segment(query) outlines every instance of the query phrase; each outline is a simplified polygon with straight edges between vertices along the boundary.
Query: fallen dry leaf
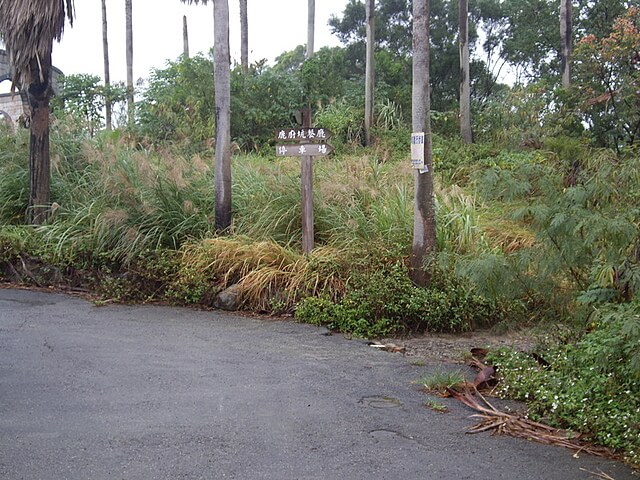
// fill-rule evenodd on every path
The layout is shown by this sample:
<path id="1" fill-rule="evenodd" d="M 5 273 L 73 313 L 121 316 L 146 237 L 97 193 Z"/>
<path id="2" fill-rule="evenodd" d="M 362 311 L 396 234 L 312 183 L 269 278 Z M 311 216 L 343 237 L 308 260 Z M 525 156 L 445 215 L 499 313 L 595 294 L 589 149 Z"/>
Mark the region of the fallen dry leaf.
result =
<path id="1" fill-rule="evenodd" d="M 473 383 L 476 389 L 481 389 L 484 387 L 489 387 L 494 386 L 496 382 L 495 375 L 496 371 L 493 366 L 486 366 L 480 370 L 474 379 Z"/>
<path id="2" fill-rule="evenodd" d="M 489 349 L 485 348 L 481 348 L 475 347 L 470 349 L 470 351 L 471 355 L 477 359 L 482 360 L 489 353 Z"/>

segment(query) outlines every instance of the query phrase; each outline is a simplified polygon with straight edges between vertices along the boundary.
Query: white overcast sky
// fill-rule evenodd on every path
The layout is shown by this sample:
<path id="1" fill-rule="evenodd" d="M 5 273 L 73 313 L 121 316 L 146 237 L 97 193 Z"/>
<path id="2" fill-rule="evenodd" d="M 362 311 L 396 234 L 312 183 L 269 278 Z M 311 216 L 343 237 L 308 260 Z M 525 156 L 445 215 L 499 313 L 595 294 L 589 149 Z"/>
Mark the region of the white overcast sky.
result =
<path id="1" fill-rule="evenodd" d="M 183 52 L 182 21 L 183 15 L 187 15 L 190 55 L 201 52 L 206 54 L 213 44 L 213 5 L 186 5 L 177 0 L 133 0 L 133 57 L 134 79 L 147 78 L 151 68 L 163 68 L 168 60 L 175 60 Z M 272 64 L 276 56 L 301 44 L 307 44 L 307 0 L 248 0 L 249 44 L 249 61 L 253 62 L 265 58 Z M 101 0 L 77 0 L 74 27 L 67 25 L 61 43 L 54 45 L 53 64 L 67 74 L 89 73 L 103 77 L 104 69 L 103 64 Z M 108 33 L 111 81 L 126 80 L 125 31 L 125 0 L 107 0 Z M 331 34 L 327 22 L 331 14 L 341 15 L 348 0 L 317 0 L 315 10 L 315 48 L 339 45 L 338 38 Z M 232 60 L 239 62 L 240 52 L 239 0 L 229 0 L 230 16 L 230 43 Z"/>

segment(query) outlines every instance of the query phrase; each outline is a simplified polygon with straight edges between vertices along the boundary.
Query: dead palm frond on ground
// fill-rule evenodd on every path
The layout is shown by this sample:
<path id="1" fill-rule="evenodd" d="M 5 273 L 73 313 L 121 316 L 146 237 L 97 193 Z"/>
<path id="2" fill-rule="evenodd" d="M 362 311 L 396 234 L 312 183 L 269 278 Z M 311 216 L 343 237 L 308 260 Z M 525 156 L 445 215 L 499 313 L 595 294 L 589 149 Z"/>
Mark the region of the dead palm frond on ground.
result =
<path id="1" fill-rule="evenodd" d="M 482 394 L 475 389 L 468 388 L 458 391 L 452 388 L 446 388 L 449 395 L 479 413 L 472 414 L 472 418 L 480 419 L 479 423 L 470 428 L 468 433 L 478 433 L 488 431 L 498 435 L 506 435 L 534 441 L 543 444 L 561 446 L 575 451 L 575 455 L 582 453 L 611 458 L 618 458 L 610 448 L 593 445 L 584 440 L 581 435 L 571 431 L 552 427 L 529 419 L 522 415 L 503 412 L 494 407 Z"/>

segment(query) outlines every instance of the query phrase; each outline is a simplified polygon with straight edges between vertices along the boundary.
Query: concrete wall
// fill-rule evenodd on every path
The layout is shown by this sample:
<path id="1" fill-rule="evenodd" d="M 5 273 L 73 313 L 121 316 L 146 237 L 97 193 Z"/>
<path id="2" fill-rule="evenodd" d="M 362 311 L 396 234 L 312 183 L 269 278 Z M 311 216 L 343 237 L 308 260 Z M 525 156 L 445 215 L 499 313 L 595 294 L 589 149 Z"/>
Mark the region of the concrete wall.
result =
<path id="1" fill-rule="evenodd" d="M 9 119 L 11 124 L 15 124 L 20 116 L 28 112 L 28 102 L 24 99 L 23 99 L 21 94 L 17 93 L 13 94 L 10 93 L 6 94 L 0 94 L 0 110 Z"/>
<path id="2" fill-rule="evenodd" d="M 8 59 L 8 55 L 5 50 L 0 50 L 0 81 L 4 80 L 11 77 L 10 73 L 11 73 Z"/>

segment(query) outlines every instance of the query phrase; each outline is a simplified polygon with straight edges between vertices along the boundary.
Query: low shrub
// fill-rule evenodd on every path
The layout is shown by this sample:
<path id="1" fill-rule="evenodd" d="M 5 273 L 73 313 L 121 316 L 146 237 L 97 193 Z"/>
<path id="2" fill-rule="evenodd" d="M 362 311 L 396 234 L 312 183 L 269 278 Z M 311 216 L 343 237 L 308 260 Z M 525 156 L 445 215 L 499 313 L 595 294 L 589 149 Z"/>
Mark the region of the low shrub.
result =
<path id="1" fill-rule="evenodd" d="M 331 329 L 351 333 L 360 337 L 376 338 L 392 334 L 429 331 L 434 332 L 461 332 L 470 330 L 478 326 L 487 326 L 500 316 L 491 304 L 474 294 L 469 288 L 453 279 L 441 277 L 434 282 L 431 288 L 421 288 L 414 285 L 409 278 L 407 268 L 401 261 L 397 261 L 389 266 L 369 271 L 365 274 L 354 274 L 351 278 L 348 291 L 340 301 L 332 301 L 326 298 L 307 298 L 298 305 L 295 313 L 297 319 L 313 324 L 324 325 Z"/>
<path id="2" fill-rule="evenodd" d="M 174 283 L 180 267 L 180 256 L 175 250 L 165 249 L 145 251 L 125 266 L 117 262 L 113 262 L 109 266 L 105 265 L 96 273 L 96 292 L 103 297 L 122 302 L 132 302 L 165 299 L 169 296 L 170 288 Z"/>

